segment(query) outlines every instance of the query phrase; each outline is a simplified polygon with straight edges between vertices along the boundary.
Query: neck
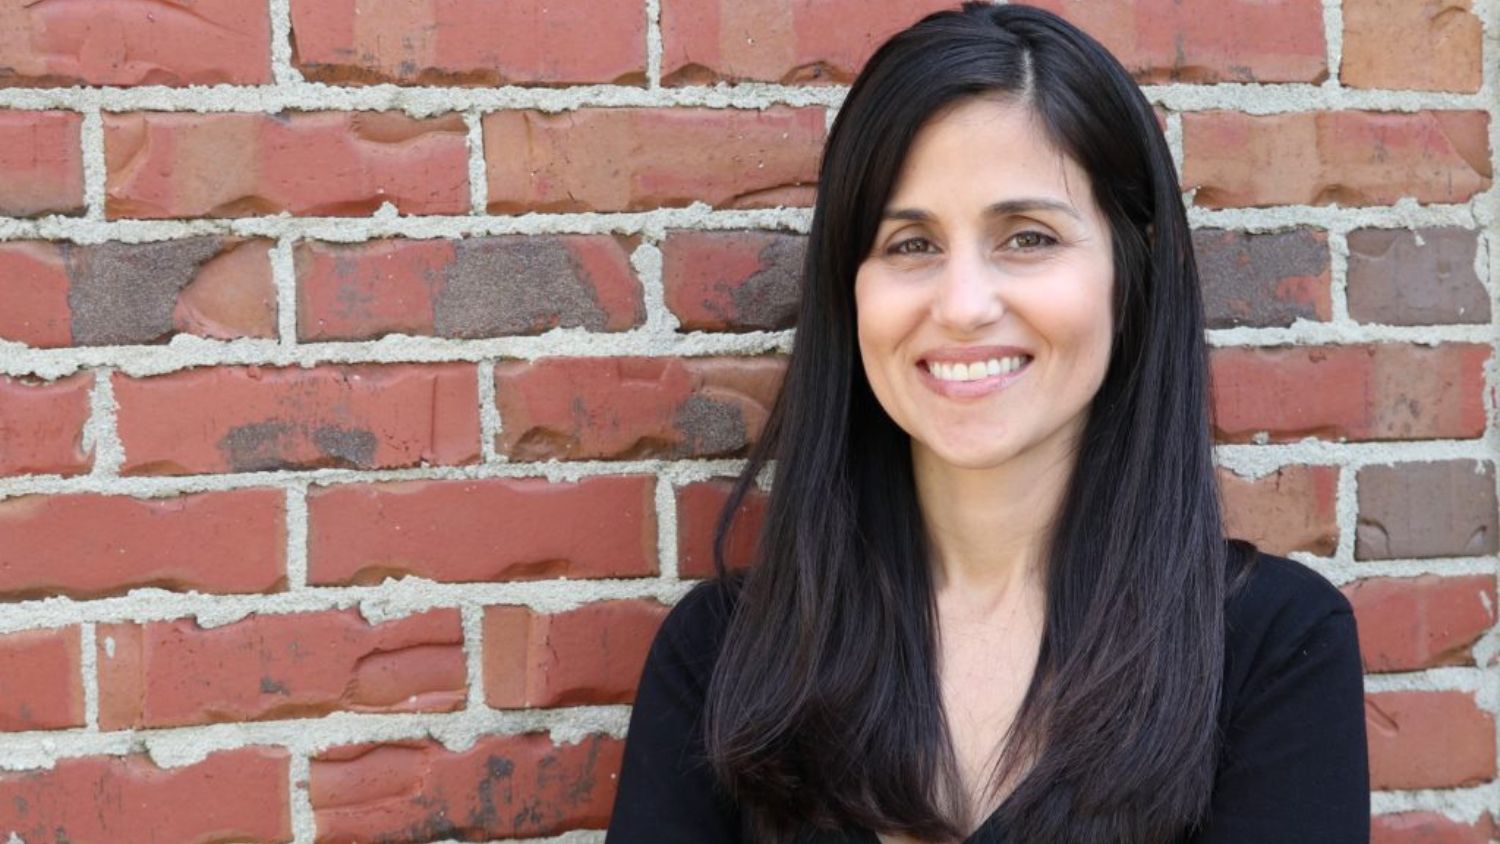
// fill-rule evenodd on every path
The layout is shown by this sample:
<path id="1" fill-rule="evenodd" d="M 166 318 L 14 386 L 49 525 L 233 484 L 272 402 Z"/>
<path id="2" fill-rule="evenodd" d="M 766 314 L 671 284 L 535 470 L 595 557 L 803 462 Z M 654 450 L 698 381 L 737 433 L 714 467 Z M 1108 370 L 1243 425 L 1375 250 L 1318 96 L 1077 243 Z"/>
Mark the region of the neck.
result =
<path id="1" fill-rule="evenodd" d="M 961 603 L 975 607 L 993 606 L 1019 594 L 1039 590 L 1044 581 L 1046 541 L 1058 512 L 1075 457 L 1078 430 L 1063 430 L 997 466 L 970 468 L 950 464 L 916 441 L 911 444 L 916 490 L 930 545 L 934 588 L 940 599 L 961 598 Z"/>

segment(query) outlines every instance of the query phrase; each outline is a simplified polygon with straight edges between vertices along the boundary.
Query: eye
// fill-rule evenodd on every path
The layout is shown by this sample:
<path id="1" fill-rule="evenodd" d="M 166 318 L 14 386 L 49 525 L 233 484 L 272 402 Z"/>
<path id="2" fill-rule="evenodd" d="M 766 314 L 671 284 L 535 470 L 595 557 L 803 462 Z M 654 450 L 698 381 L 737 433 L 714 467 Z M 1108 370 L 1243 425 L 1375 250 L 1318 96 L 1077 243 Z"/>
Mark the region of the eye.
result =
<path id="1" fill-rule="evenodd" d="M 918 236 L 902 240 L 887 248 L 887 254 L 904 255 L 925 254 L 931 243 L 926 238 Z"/>
<path id="2" fill-rule="evenodd" d="M 1008 242 L 1017 242 L 1020 251 L 1032 251 L 1055 245 L 1058 241 L 1050 236 L 1034 230 L 1026 230 L 1013 235 Z"/>

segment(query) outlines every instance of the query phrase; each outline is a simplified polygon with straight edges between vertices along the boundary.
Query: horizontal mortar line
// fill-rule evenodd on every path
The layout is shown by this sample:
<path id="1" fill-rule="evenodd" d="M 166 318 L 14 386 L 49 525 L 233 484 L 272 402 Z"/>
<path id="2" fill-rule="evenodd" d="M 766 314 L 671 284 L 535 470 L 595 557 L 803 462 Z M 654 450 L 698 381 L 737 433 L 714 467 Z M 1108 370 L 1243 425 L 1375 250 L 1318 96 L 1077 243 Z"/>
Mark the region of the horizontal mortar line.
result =
<path id="1" fill-rule="evenodd" d="M 1335 346 L 1395 342 L 1429 345 L 1454 342 L 1492 344 L 1496 341 L 1492 322 L 1457 324 L 1414 325 L 1410 326 L 1353 322 L 1324 322 L 1299 319 L 1290 327 L 1242 327 L 1208 329 L 1205 336 L 1209 345 L 1222 348 L 1279 346 L 1288 344 L 1302 346 Z"/>
<path id="2" fill-rule="evenodd" d="M 226 85 L 175 87 L 170 86 L 33 88 L 12 87 L 0 90 L 0 107 L 20 108 L 190 111 L 194 112 L 310 110 L 400 110 L 419 118 L 464 109 L 492 110 L 527 109 L 566 111 L 582 108 L 648 107 L 764 108 L 775 105 L 840 108 L 850 89 L 845 85 L 806 86 L 758 82 L 654 88 L 607 84 L 554 87 L 526 86 L 430 86 L 383 83 L 364 86 L 341 86 L 315 82 L 288 82 L 253 86 Z M 1409 112 L 1424 110 L 1489 109 L 1493 94 L 1486 88 L 1474 93 L 1355 89 L 1300 83 L 1152 84 L 1139 86 L 1150 103 L 1177 111 L 1232 110 L 1254 114 L 1343 109 Z"/>
<path id="3" fill-rule="evenodd" d="M 1357 228 L 1399 229 L 1445 227 L 1484 231 L 1483 213 L 1477 213 L 1485 195 L 1478 194 L 1466 203 L 1438 203 L 1420 204 L 1410 197 L 1401 197 L 1395 204 L 1366 206 L 1286 205 L 1255 207 L 1213 208 L 1190 206 L 1185 210 L 1192 229 L 1226 229 L 1251 233 L 1278 231 L 1296 227 L 1311 227 L 1346 233 Z"/>
<path id="4" fill-rule="evenodd" d="M 791 330 L 773 331 L 668 333 L 652 327 L 617 333 L 594 333 L 582 328 L 558 328 L 539 335 L 464 340 L 396 334 L 370 341 L 314 342 L 285 347 L 275 340 L 246 339 L 221 341 L 179 333 L 168 344 L 156 346 L 93 346 L 37 349 L 0 341 L 0 374 L 58 377 L 89 367 L 115 367 L 122 375 L 144 377 L 204 366 L 310 367 L 326 364 L 474 363 L 495 358 L 530 361 L 553 357 L 604 358 L 620 356 L 677 357 L 739 356 L 789 353 L 794 338 Z"/>
<path id="5" fill-rule="evenodd" d="M 1337 442 L 1307 438 L 1299 441 L 1280 443 L 1221 443 L 1214 446 L 1215 459 L 1218 464 L 1246 478 L 1258 478 L 1283 467 L 1298 465 L 1319 466 L 1340 466 L 1356 470 L 1369 465 L 1389 465 L 1405 462 L 1426 462 L 1461 459 L 1494 461 L 1497 451 L 1488 431 L 1486 437 L 1472 440 L 1367 441 Z"/>
<path id="6" fill-rule="evenodd" d="M 1423 691 L 1452 691 L 1475 692 L 1483 690 L 1487 683 L 1493 682 L 1489 677 L 1490 669 L 1478 666 L 1444 666 L 1406 672 L 1366 672 L 1364 676 L 1364 687 L 1366 692 Z"/>
<path id="7" fill-rule="evenodd" d="M 143 498 L 157 498 L 193 493 L 257 488 L 299 490 L 304 484 L 319 487 L 343 485 L 420 481 L 470 481 L 504 478 L 535 478 L 558 482 L 578 481 L 584 478 L 644 475 L 664 477 L 678 485 L 716 477 L 737 476 L 745 464 L 745 458 L 659 459 L 626 460 L 526 461 L 479 463 L 461 466 L 371 470 L 332 468 L 190 475 L 105 477 L 92 475 L 70 477 L 34 475 L 0 479 L 0 499 L 21 495 L 93 493 L 127 495 Z"/>
<path id="8" fill-rule="evenodd" d="M 807 233 L 811 222 L 812 208 L 779 206 L 759 209 L 719 209 L 698 201 L 687 206 L 634 211 L 528 212 L 520 214 L 402 215 L 388 202 L 380 209 L 365 217 L 294 216 L 287 213 L 270 216 L 224 218 L 91 220 L 79 216 L 53 215 L 37 218 L 0 217 L 0 240 L 63 240 L 76 243 L 150 242 L 206 235 L 316 240 L 337 243 L 357 243 L 386 238 L 432 239 L 509 234 L 640 234 L 656 230 L 723 231 L 743 229 Z"/>
<path id="9" fill-rule="evenodd" d="M 317 718 L 241 722 L 91 733 L 78 729 L 59 731 L 0 734 L 0 770 L 19 771 L 51 768 L 58 760 L 87 756 L 116 756 L 145 751 L 159 767 L 181 767 L 199 762 L 214 752 L 251 747 L 283 747 L 294 753 L 314 754 L 343 745 L 433 738 L 451 751 L 463 752 L 484 736 L 517 736 L 530 732 L 548 732 L 557 744 L 574 744 L 594 732 L 622 738 L 629 719 L 628 705 L 597 705 L 524 710 L 469 709 L 445 713 L 366 713 L 338 712 Z"/>
<path id="10" fill-rule="evenodd" d="M 54 378 L 92 367 L 113 367 L 125 376 L 146 377 L 206 366 L 309 367 L 324 365 L 475 363 L 495 359 L 534 361 L 553 357 L 604 358 L 620 356 L 673 357 L 717 357 L 791 353 L 796 329 L 738 332 L 670 332 L 654 326 L 613 333 L 598 333 L 579 327 L 553 329 L 539 335 L 464 339 L 398 334 L 362 341 L 316 341 L 287 345 L 273 339 L 218 340 L 180 333 L 165 345 L 129 345 L 34 348 L 0 340 L 0 374 Z M 1494 344 L 1494 323 L 1452 325 L 1405 326 L 1325 323 L 1301 320 L 1291 327 L 1209 329 L 1204 333 L 1207 344 L 1219 348 L 1299 346 L 1335 347 L 1397 342 L 1427 346 L 1444 343 Z"/>
<path id="11" fill-rule="evenodd" d="M 1409 578 L 1430 575 L 1442 577 L 1457 577 L 1477 575 L 1493 578 L 1500 572 L 1500 557 L 1443 557 L 1389 560 L 1358 560 L 1324 557 L 1293 550 L 1288 556 L 1307 565 L 1317 571 L 1337 587 L 1357 580 L 1375 578 Z"/>
<path id="12" fill-rule="evenodd" d="M 1380 790 L 1371 792 L 1372 815 L 1393 814 L 1412 811 L 1433 811 L 1466 823 L 1474 823 L 1492 807 L 1500 804 L 1500 781 L 1492 781 L 1481 785 L 1444 789 Z"/>

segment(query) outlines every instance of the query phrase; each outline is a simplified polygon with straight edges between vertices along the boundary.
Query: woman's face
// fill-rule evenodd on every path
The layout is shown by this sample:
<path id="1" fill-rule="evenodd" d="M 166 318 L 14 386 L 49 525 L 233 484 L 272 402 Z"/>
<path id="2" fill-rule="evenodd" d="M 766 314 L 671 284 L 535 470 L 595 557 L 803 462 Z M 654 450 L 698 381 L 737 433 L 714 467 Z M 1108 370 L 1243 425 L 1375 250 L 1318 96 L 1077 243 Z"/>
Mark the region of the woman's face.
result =
<path id="1" fill-rule="evenodd" d="M 1029 452 L 1070 453 L 1105 373 L 1111 348 L 1113 268 L 1110 231 L 1093 198 L 1089 179 L 1080 167 L 1049 142 L 1027 107 L 986 99 L 970 99 L 942 112 L 919 131 L 899 174 L 870 252 L 858 269 L 855 288 L 860 353 L 873 392 L 892 419 L 913 438 L 914 457 L 971 469 L 992 468 Z"/>

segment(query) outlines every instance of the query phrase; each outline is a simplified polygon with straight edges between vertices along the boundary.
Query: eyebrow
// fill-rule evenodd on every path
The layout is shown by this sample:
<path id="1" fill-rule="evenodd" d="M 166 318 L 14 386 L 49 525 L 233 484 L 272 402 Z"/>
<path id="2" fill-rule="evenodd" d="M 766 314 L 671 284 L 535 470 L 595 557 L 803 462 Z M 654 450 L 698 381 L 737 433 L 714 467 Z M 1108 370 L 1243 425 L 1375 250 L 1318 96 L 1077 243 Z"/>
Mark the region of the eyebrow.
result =
<path id="1" fill-rule="evenodd" d="M 1022 198 L 1006 200 L 994 203 L 986 207 L 983 212 L 985 216 L 999 216 L 1041 210 L 1060 211 L 1082 221 L 1080 214 L 1069 204 L 1051 199 L 1039 198 Z M 933 219 L 933 215 L 925 210 L 917 208 L 886 209 L 881 219 L 920 221 L 929 221 Z"/>

